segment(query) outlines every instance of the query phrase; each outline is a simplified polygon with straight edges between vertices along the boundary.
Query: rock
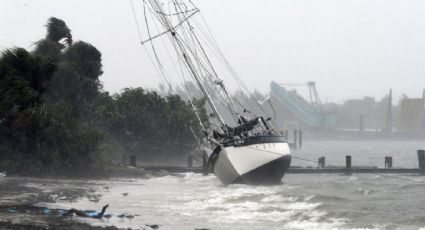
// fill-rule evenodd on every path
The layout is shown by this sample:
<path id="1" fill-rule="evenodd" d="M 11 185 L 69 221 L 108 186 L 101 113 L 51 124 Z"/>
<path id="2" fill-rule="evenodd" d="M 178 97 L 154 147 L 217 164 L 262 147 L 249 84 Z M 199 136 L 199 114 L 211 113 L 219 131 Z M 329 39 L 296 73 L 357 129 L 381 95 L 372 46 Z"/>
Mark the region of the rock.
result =
<path id="1" fill-rule="evenodd" d="M 151 225 L 148 225 L 142 226 L 142 229 L 147 230 L 152 230 L 150 229 L 155 230 L 159 229 L 159 225 L 155 224 Z"/>

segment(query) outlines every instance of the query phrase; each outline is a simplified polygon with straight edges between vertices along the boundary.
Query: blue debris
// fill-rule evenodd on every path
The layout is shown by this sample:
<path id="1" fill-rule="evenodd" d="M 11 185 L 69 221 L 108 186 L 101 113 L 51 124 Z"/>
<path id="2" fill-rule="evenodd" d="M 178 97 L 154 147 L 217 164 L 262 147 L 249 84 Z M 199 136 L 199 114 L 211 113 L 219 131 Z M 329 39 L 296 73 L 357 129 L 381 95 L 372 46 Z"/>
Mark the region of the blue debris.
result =
<path id="1" fill-rule="evenodd" d="M 43 208 L 42 210 L 44 214 L 49 214 L 51 210 L 48 208 Z"/>
<path id="2" fill-rule="evenodd" d="M 59 214 L 63 214 L 67 213 L 67 210 L 62 209 L 58 209 Z"/>
<path id="3" fill-rule="evenodd" d="M 99 213 L 95 211 L 89 211 L 85 212 L 86 215 L 90 217 L 94 217 L 99 215 Z"/>

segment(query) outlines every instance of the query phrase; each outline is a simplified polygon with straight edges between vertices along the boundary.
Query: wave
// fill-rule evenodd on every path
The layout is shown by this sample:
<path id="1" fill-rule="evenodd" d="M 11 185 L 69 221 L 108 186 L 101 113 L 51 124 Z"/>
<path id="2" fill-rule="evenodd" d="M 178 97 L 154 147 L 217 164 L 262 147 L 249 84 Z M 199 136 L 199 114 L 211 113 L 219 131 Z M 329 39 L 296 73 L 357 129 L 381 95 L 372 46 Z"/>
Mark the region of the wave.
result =
<path id="1" fill-rule="evenodd" d="M 320 194 L 316 194 L 310 199 L 311 201 L 326 202 L 344 202 L 349 201 L 351 200 L 340 196 L 326 195 Z"/>

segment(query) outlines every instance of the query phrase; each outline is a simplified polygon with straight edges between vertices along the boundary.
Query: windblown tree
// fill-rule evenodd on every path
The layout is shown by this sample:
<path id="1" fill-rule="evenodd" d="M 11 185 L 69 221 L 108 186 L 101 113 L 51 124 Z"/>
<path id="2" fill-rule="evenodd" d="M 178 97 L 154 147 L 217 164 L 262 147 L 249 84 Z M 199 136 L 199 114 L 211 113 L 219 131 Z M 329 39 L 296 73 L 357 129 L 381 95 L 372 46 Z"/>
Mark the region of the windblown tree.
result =
<path id="1" fill-rule="evenodd" d="M 68 174 L 72 172 L 86 172 L 99 169 L 102 159 L 99 155 L 98 147 L 102 139 L 101 132 L 94 127 L 84 124 L 87 119 L 83 113 L 95 108 L 95 99 L 99 93 L 100 85 L 98 77 L 102 74 L 101 67 L 101 53 L 90 44 L 82 42 L 72 43 L 72 37 L 69 29 L 61 19 L 50 18 L 47 25 L 47 33 L 46 38 L 38 42 L 36 48 L 32 53 L 20 48 L 5 51 L 0 58 L 0 119 L 0 133 L 1 139 L 4 144 L 0 150 L 1 161 L 11 172 L 15 171 L 31 173 L 47 173 L 51 172 Z"/>
<path id="2" fill-rule="evenodd" d="M 98 77 L 102 74 L 101 54 L 93 45 L 80 41 L 73 44 L 63 52 L 61 60 L 58 64 L 58 69 L 54 76 L 50 89 L 49 95 L 53 98 L 58 99 L 63 103 L 68 104 L 72 110 L 73 116 L 81 121 L 79 122 L 87 122 L 95 115 L 91 113 L 94 109 L 96 100 L 100 93 L 101 85 Z"/>
<path id="3" fill-rule="evenodd" d="M 128 154 L 139 155 L 142 159 L 147 161 L 154 160 L 168 160 L 185 159 L 188 153 L 196 148 L 197 142 L 191 130 L 191 128 L 200 136 L 202 136 L 200 125 L 191 107 L 178 96 L 172 95 L 162 98 L 155 92 L 149 92 L 139 87 L 134 89 L 126 89 L 120 94 L 116 96 L 116 116 L 115 121 L 111 124 L 110 131 L 124 148 Z M 203 100 L 196 101 L 195 101 L 206 127 L 208 122 Z"/>
<path id="4" fill-rule="evenodd" d="M 36 43 L 37 45 L 34 51 L 38 55 L 47 57 L 52 59 L 55 61 L 59 61 L 61 54 L 62 49 L 68 46 L 72 45 L 73 41 L 72 38 L 71 31 L 63 20 L 51 17 L 48 21 L 46 26 L 47 30 L 46 38 L 41 40 Z"/>
<path id="5" fill-rule="evenodd" d="M 126 89 L 120 94 L 113 97 L 103 90 L 99 78 L 102 74 L 102 54 L 92 45 L 82 41 L 73 42 L 70 30 L 62 19 L 50 18 L 47 24 L 47 33 L 45 38 L 36 43 L 35 49 L 31 52 L 21 48 L 5 50 L 0 56 L 0 170 L 27 175 L 37 175 L 54 174 L 75 176 L 103 174 L 111 163 L 112 151 L 125 151 L 127 155 L 134 154 L 142 156 L 142 159 L 159 160 L 183 158 L 197 146 L 191 128 L 200 135 L 201 128 L 190 105 L 177 96 L 162 97 L 156 93 L 139 88 L 135 89 Z M 208 122 L 203 100 L 193 100 L 206 126 Z"/>
<path id="6" fill-rule="evenodd" d="M 47 112 L 46 103 L 43 99 L 43 95 L 56 68 L 56 66 L 51 62 L 38 56 L 34 56 L 25 50 L 20 48 L 4 51 L 0 59 L 0 99 L 0 140 L 1 144 L 0 155 L 1 160 L 20 162 L 24 165 L 32 159 L 39 151 L 38 137 L 44 122 L 47 118 Z"/>

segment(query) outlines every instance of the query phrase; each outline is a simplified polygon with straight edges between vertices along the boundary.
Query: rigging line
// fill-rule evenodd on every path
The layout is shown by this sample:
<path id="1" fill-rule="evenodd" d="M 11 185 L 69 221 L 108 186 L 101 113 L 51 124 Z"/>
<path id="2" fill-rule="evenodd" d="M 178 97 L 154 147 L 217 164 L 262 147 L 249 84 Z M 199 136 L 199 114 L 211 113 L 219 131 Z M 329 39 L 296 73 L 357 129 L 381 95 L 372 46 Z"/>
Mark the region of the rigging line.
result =
<path id="1" fill-rule="evenodd" d="M 292 155 L 292 158 L 305 161 L 311 162 L 316 164 L 318 163 L 317 161 L 304 158 L 295 156 Z M 338 166 L 331 164 L 325 163 L 325 166 L 335 167 L 339 167 Z"/>
<path id="2" fill-rule="evenodd" d="M 214 74 L 218 81 L 219 80 L 220 80 L 217 73 L 214 68 L 204 49 L 201 45 L 196 35 L 196 34 L 193 33 L 193 29 L 191 35 L 193 36 L 198 45 L 198 46 L 200 49 L 207 62 Z M 223 84 L 220 84 L 221 87 L 224 92 L 225 95 L 230 102 L 230 104 L 233 108 L 233 109 L 236 114 L 236 116 L 239 116 L 240 118 L 240 113 L 233 102 L 232 98 L 229 96 Z M 190 26 L 189 22 L 188 23 Z"/>
<path id="3" fill-rule="evenodd" d="M 178 72 L 177 68 L 174 62 L 170 52 L 169 51 L 168 47 L 163 37 L 161 35 L 161 40 L 164 46 L 170 60 L 175 71 Z M 160 30 L 156 22 L 154 22 L 154 24 L 156 28 L 159 31 Z M 172 36 L 170 35 L 168 34 L 168 36 Z M 155 12 L 157 12 L 156 10 Z"/>
<path id="4" fill-rule="evenodd" d="M 248 148 L 261 151 L 271 153 L 275 155 L 283 156 L 282 155 L 282 154 L 272 151 L 261 149 L 256 148 L 247 146 L 244 147 Z M 294 156 L 291 153 L 291 158 L 292 158 L 305 161 L 308 162 L 309 162 L 317 164 L 317 161 L 312 160 L 300 157 Z M 337 167 L 336 166 L 328 164 L 325 164 L 325 165 L 333 167 Z"/>
<path id="5" fill-rule="evenodd" d="M 181 67 L 181 72 L 183 80 L 183 87 L 190 103 L 199 122 L 204 132 L 208 132 L 203 124 L 201 119 L 197 111 L 198 111 L 198 109 L 193 103 L 193 101 L 188 91 L 187 87 L 185 83 L 187 81 L 180 61 L 179 60 L 180 69 Z"/>
<path id="6" fill-rule="evenodd" d="M 208 41 L 206 44 L 211 51 L 212 51 L 213 55 L 217 57 L 218 59 L 216 60 L 219 60 L 224 67 L 227 68 L 225 64 L 218 56 L 219 55 L 215 53 L 214 49 L 212 49 L 208 43 Z M 236 101 L 237 105 L 238 103 L 240 107 L 242 110 L 247 107 L 243 105 L 242 105 L 237 98 L 233 97 L 232 96 L 233 101 Z M 238 87 L 241 92 L 242 94 L 244 90 L 242 88 L 238 82 L 236 82 Z M 247 97 L 244 97 L 244 98 L 249 106 L 252 106 L 250 100 L 249 102 Z M 200 38 L 203 40 L 202 35 Z"/>
<path id="7" fill-rule="evenodd" d="M 143 0 L 143 4 L 144 16 L 145 22 L 149 36 L 150 38 L 150 31 L 148 22 L 147 18 L 146 9 L 146 4 L 145 0 Z M 164 83 L 164 85 L 168 85 L 170 88 L 170 84 L 166 84 L 164 81 L 166 80 L 163 72 L 162 73 L 161 64 L 156 58 L 157 64 L 154 64 L 155 68 L 158 64 L 158 69 L 160 69 L 160 71 L 159 71 L 161 79 Z M 155 51 L 153 45 L 154 44 L 151 44 L 154 53 L 155 55 Z M 147 48 L 142 44 L 145 49 Z M 149 52 L 148 53 L 149 55 Z"/>
<path id="8" fill-rule="evenodd" d="M 193 64 L 193 62 L 190 57 L 189 57 L 184 53 L 185 49 L 183 45 L 179 39 L 174 37 L 175 39 L 179 47 L 179 48 L 183 54 L 186 64 L 187 64 L 190 71 L 201 89 L 206 96 L 210 105 L 212 108 L 214 112 L 219 119 L 223 127 L 223 130 L 226 130 L 225 124 L 219 113 L 218 113 L 214 104 L 211 100 L 211 99 L 208 93 L 205 89 L 204 85 L 200 82 L 198 74 Z M 172 27 L 170 24 L 169 19 L 162 15 L 162 19 L 166 27 L 166 28 L 171 29 Z M 162 11 L 161 7 L 157 1 L 153 1 L 154 4 L 155 2 L 155 6 L 158 10 Z M 152 5 L 152 1 L 150 1 L 151 3 Z"/>
<path id="9" fill-rule="evenodd" d="M 205 66 L 203 66 L 203 63 L 198 55 L 197 49 L 198 51 L 198 49 L 194 40 L 193 35 L 193 28 L 189 21 L 187 20 L 185 15 L 183 15 L 183 18 L 179 15 L 177 16 L 180 21 L 186 21 L 187 26 L 183 25 L 182 26 L 182 31 L 183 35 L 186 40 L 191 42 L 191 44 L 187 43 L 185 45 L 190 52 L 191 50 L 191 52 L 195 59 L 198 66 L 198 71 L 202 72 L 200 68 L 201 65 L 208 74 L 209 72 Z M 182 11 L 181 5 L 186 6 L 182 3 L 179 4 L 175 4 L 174 6 L 176 11 Z M 178 7 L 179 9 L 176 8 Z M 184 39 L 183 42 L 185 41 Z"/>
<path id="10" fill-rule="evenodd" d="M 138 35 L 141 42 L 143 40 L 142 37 L 140 28 L 137 18 L 135 11 L 134 5 L 132 1 L 133 0 L 129 0 L 130 4 L 132 9 L 133 15 L 137 29 Z"/>
<path id="11" fill-rule="evenodd" d="M 232 74 L 236 81 L 240 83 L 245 89 L 249 95 L 253 98 L 253 96 L 250 92 L 249 90 L 240 78 L 236 71 L 235 71 L 226 58 L 223 53 L 210 29 L 205 19 L 202 14 L 199 14 L 205 25 L 216 47 L 216 48 L 221 55 L 223 59 L 227 65 Z M 256 100 L 255 103 L 260 109 L 264 114 L 264 115 L 269 116 L 268 114 Z"/>
<path id="12" fill-rule="evenodd" d="M 184 22 L 185 21 L 180 21 L 178 24 L 173 27 L 171 25 L 171 28 L 166 30 L 167 31 L 163 31 L 163 32 L 158 34 L 154 36 L 149 38 L 149 39 L 142 41 L 142 44 L 153 40 L 154 39 L 168 33 L 169 32 L 171 32 L 177 30 Z M 187 17 L 186 20 L 187 20 L 198 12 L 199 11 L 196 11 L 194 12 Z"/>
<path id="13" fill-rule="evenodd" d="M 200 123 L 200 125 L 205 132 L 205 127 L 204 127 L 200 118 L 195 109 L 195 107 L 189 95 L 188 95 L 190 102 L 192 106 L 195 111 L 195 113 Z M 176 67 L 175 66 L 175 65 L 167 48 L 167 52 L 173 65 L 173 66 L 176 70 L 176 72 L 178 72 Z M 164 46 L 167 47 L 162 37 L 161 39 L 164 44 Z M 158 26 L 155 22 L 155 25 L 159 31 Z M 186 92 L 187 94 L 187 90 L 185 87 Z M 174 46 L 176 45 L 174 44 L 173 44 Z M 180 62 L 179 64 L 181 64 Z"/>
<path id="14" fill-rule="evenodd" d="M 210 87 L 210 84 L 206 81 L 208 80 L 203 78 L 203 81 L 207 86 L 210 90 L 210 91 L 214 93 L 213 96 L 223 104 L 225 102 L 223 102 L 216 96 L 217 90 L 213 89 L 215 88 Z M 198 66 L 204 70 L 207 74 L 207 76 L 212 76 L 212 75 L 208 70 L 203 64 L 202 62 L 198 61 L 197 62 Z M 214 81 L 215 79 L 210 78 L 209 80 Z M 218 91 L 218 92 L 220 96 L 221 91 Z M 200 59 L 196 57 L 196 56 L 194 57 L 198 59 Z M 200 68 L 199 70 L 201 72 L 202 72 Z M 230 109 L 229 112 L 231 112 L 233 114 Z M 189 48 L 188 50 L 190 50 Z M 224 96 L 223 97 L 224 99 Z"/>
<path id="15" fill-rule="evenodd" d="M 202 146 L 200 141 L 198 137 L 195 133 L 191 125 L 189 125 L 191 131 L 196 140 L 197 143 L 200 150 L 202 150 Z"/>
<path id="16" fill-rule="evenodd" d="M 185 84 L 182 85 L 188 97 L 188 99 L 191 105 L 198 120 L 200 125 L 205 133 L 207 132 L 206 128 L 205 128 L 199 115 L 197 111 L 197 109 L 193 103 L 193 102 Z M 186 81 L 184 73 L 181 62 L 182 61 L 178 58 L 180 68 L 181 72 L 181 76 L 183 80 L 183 84 L 185 81 Z M 173 45 L 175 45 L 174 43 Z"/>
<path id="17" fill-rule="evenodd" d="M 158 68 L 153 60 L 153 59 L 149 53 L 148 49 L 144 46 L 142 45 L 151 63 L 154 68 L 157 75 L 165 86 L 166 84 L 164 80 L 161 76 L 160 72 L 158 69 Z M 135 10 L 134 5 L 132 1 L 133 0 L 129 0 L 131 5 L 132 10 L 135 22 L 137 28 L 140 41 L 142 41 L 142 37 L 139 23 L 138 22 Z"/>
<path id="18" fill-rule="evenodd" d="M 227 103 L 223 102 L 222 99 L 223 98 L 219 98 L 220 94 L 217 95 L 217 90 L 213 88 L 210 87 L 209 84 L 206 84 L 206 86 L 208 89 L 210 93 L 213 98 L 214 99 L 222 106 L 227 109 L 229 113 L 233 115 L 231 111 L 231 110 L 228 109 L 228 107 Z"/>
<path id="19" fill-rule="evenodd" d="M 195 35 L 196 33 L 200 39 L 204 41 L 205 44 L 217 59 L 223 66 L 223 67 L 227 68 L 226 64 L 224 62 L 218 53 L 214 48 L 213 42 L 208 38 L 208 36 L 202 27 L 202 25 L 198 23 L 195 17 L 193 21 L 196 26 L 197 26 L 198 30 L 196 31 L 194 31 Z M 200 34 L 197 32 L 198 31 L 200 32 Z M 204 36 L 201 36 L 202 35 Z M 230 71 L 229 72 L 230 74 Z"/>
<path id="20" fill-rule="evenodd" d="M 207 87 L 210 92 L 214 92 L 211 95 L 213 98 L 225 107 L 226 107 L 225 103 L 220 100 L 217 96 L 215 90 L 210 87 L 210 84 L 206 84 L 208 83 L 204 81 L 206 80 L 202 78 L 203 82 L 203 84 L 204 82 L 206 89 Z M 186 47 L 188 47 L 186 43 L 183 41 L 185 40 L 181 41 L 184 45 Z M 186 49 L 186 51 L 192 54 L 191 50 L 190 49 Z M 178 55 L 179 59 L 181 55 Z M 199 70 L 198 70 L 198 71 L 202 72 Z M 175 35 L 178 36 L 180 35 Z"/>
<path id="21" fill-rule="evenodd" d="M 192 6 L 192 7 L 197 8 L 197 6 L 190 0 L 188 0 L 189 2 Z"/>
<path id="22" fill-rule="evenodd" d="M 194 65 L 195 63 L 198 71 L 198 72 L 202 73 L 200 66 L 200 58 L 198 57 L 196 47 L 195 48 L 193 47 L 193 40 L 190 39 L 190 35 L 189 37 L 188 34 L 186 26 L 182 26 L 182 31 L 183 37 L 182 42 L 184 45 L 186 50 L 190 52 L 194 58 Z M 182 20 L 181 17 L 178 16 L 179 20 Z M 192 44 L 188 44 L 191 43 L 192 43 Z"/>
<path id="23" fill-rule="evenodd" d="M 182 30 L 184 34 L 185 37 L 187 37 L 187 33 L 188 33 L 192 36 L 190 36 L 192 43 L 194 43 L 195 44 L 193 40 L 194 39 L 193 36 L 195 36 L 195 38 L 198 42 L 199 44 L 199 40 L 197 40 L 196 35 L 194 35 L 192 28 L 188 20 L 187 22 L 189 29 L 184 29 L 184 25 L 182 23 Z M 215 72 L 214 68 L 212 67 L 210 62 L 203 49 L 201 45 L 200 47 L 202 52 L 203 50 L 204 54 L 204 55 L 207 60 L 210 64 L 210 66 L 214 72 Z M 237 113 L 238 113 L 236 108 L 234 104 L 233 105 L 233 110 Z M 199 58 L 195 52 L 194 54 L 195 58 L 199 59 Z M 205 66 L 202 65 L 205 71 L 209 72 L 205 67 Z M 178 15 L 181 21 L 184 21 L 188 19 L 181 20 L 180 15 Z M 210 41 L 208 38 L 208 36 L 206 36 L 207 40 L 209 40 L 210 43 L 214 43 Z M 201 65 L 202 62 L 197 62 L 198 65 Z M 179 4 L 178 7 L 180 8 L 181 12 L 182 10 Z M 216 77 L 218 77 L 216 73 L 215 73 Z M 184 32 L 186 31 L 191 31 L 189 32 Z M 176 5 L 175 3 L 175 7 L 176 9 Z M 238 100 L 237 102 L 240 104 Z M 178 11 L 177 8 L 176 11 Z M 228 110 L 231 111 L 231 109 Z M 217 46 L 216 42 L 215 43 Z M 238 85 L 240 88 L 239 84 Z M 190 48 L 189 50 L 191 50 Z M 213 48 L 212 50 L 214 50 Z M 231 114 L 233 114 L 232 112 Z M 229 108 L 229 105 L 228 106 Z"/>
<path id="24" fill-rule="evenodd" d="M 152 40 L 151 40 L 150 44 L 155 57 L 162 75 L 167 83 L 169 88 L 172 93 L 174 93 L 174 91 L 170 83 L 165 75 L 165 73 L 162 65 L 160 61 L 154 46 Z M 146 9 L 146 4 L 145 0 L 143 0 L 144 4 L 143 3 L 144 15 L 145 21 L 149 38 L 151 38 L 150 30 L 147 18 Z"/>
<path id="25" fill-rule="evenodd" d="M 198 64 L 198 71 L 201 72 L 202 72 L 200 68 L 200 67 L 204 67 L 201 69 L 205 70 L 208 74 L 207 76 L 212 76 L 212 75 L 204 65 L 202 65 L 201 59 L 196 55 L 189 44 L 188 44 L 183 40 L 181 40 L 181 42 L 185 47 L 186 51 L 192 55 L 195 59 L 197 64 Z M 216 80 L 211 78 L 212 82 L 213 81 Z M 176 34 L 176 36 L 181 36 L 177 34 Z M 206 76 L 202 77 L 204 80 L 205 81 L 204 77 Z M 205 83 L 207 82 L 203 82 Z"/>
<path id="26" fill-rule="evenodd" d="M 211 85 L 207 83 L 205 78 L 201 76 L 202 80 L 205 85 L 205 87 L 209 89 L 210 93 L 212 92 L 211 96 L 217 100 L 219 102 L 225 107 L 226 107 L 225 103 L 220 100 L 216 95 L 217 91 L 209 86 Z M 190 53 L 193 57 L 193 53 L 192 51 L 185 41 L 180 39 L 182 44 L 186 47 L 186 51 Z M 178 37 L 181 35 L 176 34 L 176 38 L 178 35 Z M 202 72 L 200 69 L 197 71 Z M 198 61 L 197 64 L 199 64 Z"/>
<path id="27" fill-rule="evenodd" d="M 196 37 L 202 40 L 209 49 L 214 54 L 212 55 L 216 56 L 218 61 L 226 68 L 227 68 L 225 63 L 224 62 L 219 56 L 216 50 L 211 46 L 212 44 L 212 43 L 208 38 L 208 36 L 205 36 L 205 31 L 204 33 L 202 27 L 197 21 L 196 18 L 193 18 L 193 21 L 194 23 L 197 27 L 201 33 L 202 34 L 198 34 L 196 30 L 192 30 L 192 31 L 195 36 Z M 200 36 L 200 35 L 204 35 L 204 36 Z M 198 43 L 200 43 L 199 40 Z M 218 76 L 217 73 L 216 76 Z"/>
<path id="28" fill-rule="evenodd" d="M 224 67 L 228 69 L 228 70 L 231 75 L 234 74 L 227 64 L 225 62 L 223 59 L 223 55 L 218 54 L 219 51 L 218 51 L 212 47 L 214 42 L 209 39 L 207 34 L 202 27 L 202 25 L 198 22 L 197 21 L 195 17 L 194 20 L 194 21 L 200 30 L 199 30 L 201 34 L 199 34 L 204 36 L 199 36 L 200 40 L 201 38 L 207 46 L 212 52 L 214 56 L 216 56 L 219 61 Z M 232 76 L 235 80 L 239 89 L 241 92 L 248 91 L 248 96 L 252 96 L 250 95 L 249 94 L 249 90 L 245 89 L 243 89 L 239 81 L 233 76 Z M 256 105 L 253 106 L 251 101 L 248 100 L 248 97 L 244 97 L 244 98 L 249 106 L 254 107 L 256 107 Z M 242 106 L 242 104 L 238 102 L 242 107 L 243 108 L 247 107 L 246 106 Z M 198 34 L 196 33 L 198 32 L 194 31 L 195 34 Z M 217 43 L 216 46 L 218 46 Z"/>
<path id="29" fill-rule="evenodd" d="M 204 64 L 202 59 L 205 59 L 205 55 L 201 57 L 202 56 L 199 56 L 197 51 L 199 48 L 202 49 L 202 47 L 198 46 L 195 42 L 193 35 L 193 28 L 189 22 L 188 20 L 187 23 L 187 27 L 189 28 L 183 27 L 182 28 L 183 36 L 189 41 L 191 42 L 191 45 L 185 43 L 185 45 L 190 52 L 191 52 L 195 59 L 198 67 L 198 71 L 202 73 L 201 68 L 206 72 L 208 73 L 206 76 L 209 77 L 213 76 L 208 69 Z M 210 65 L 209 67 L 214 71 L 214 70 Z M 205 73 L 204 75 L 203 73 L 203 77 L 205 77 Z M 180 20 L 183 20 L 180 18 L 179 16 Z"/>
<path id="30" fill-rule="evenodd" d="M 172 13 L 165 13 L 158 11 L 155 12 L 161 14 L 163 15 L 166 16 L 176 16 L 180 14 L 184 14 L 189 13 L 195 11 L 199 11 L 199 9 L 195 8 L 193 9 L 192 9 L 180 12 Z"/>
<path id="31" fill-rule="evenodd" d="M 176 72 L 179 72 L 174 62 L 170 52 L 169 51 L 168 46 L 167 46 L 165 41 L 163 37 L 160 38 L 164 46 L 169 58 L 171 63 L 173 67 Z M 159 31 L 159 28 L 156 22 L 154 22 L 154 24 L 158 31 Z M 168 36 L 171 36 L 169 33 Z"/>

